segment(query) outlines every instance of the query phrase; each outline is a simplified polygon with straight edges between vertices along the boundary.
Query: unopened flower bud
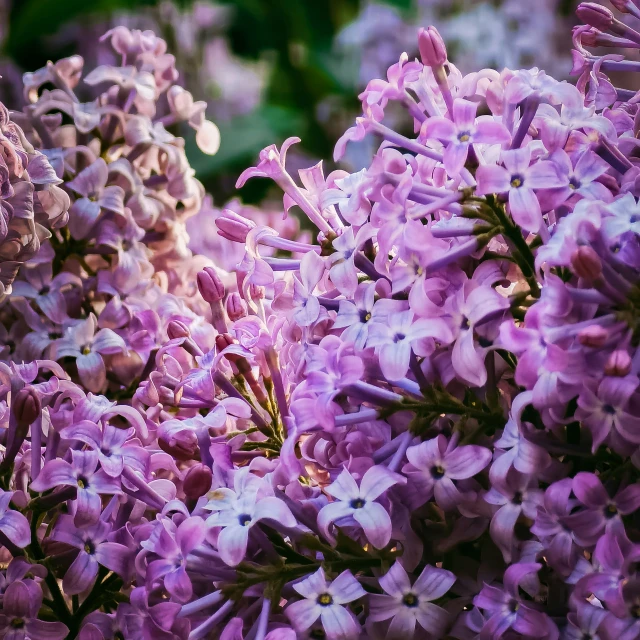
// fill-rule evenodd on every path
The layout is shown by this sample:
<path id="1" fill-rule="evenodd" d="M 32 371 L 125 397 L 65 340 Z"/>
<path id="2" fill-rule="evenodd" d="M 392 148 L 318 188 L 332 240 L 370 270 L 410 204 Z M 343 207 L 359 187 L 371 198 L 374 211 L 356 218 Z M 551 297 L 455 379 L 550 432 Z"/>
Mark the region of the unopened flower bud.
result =
<path id="1" fill-rule="evenodd" d="M 600 258 L 594 249 L 588 246 L 580 246 L 571 257 L 571 265 L 575 274 L 579 277 L 589 281 L 597 280 L 602 275 L 602 264 Z"/>
<path id="2" fill-rule="evenodd" d="M 234 292 L 227 297 L 226 307 L 227 313 L 231 321 L 236 321 L 246 316 L 247 314 L 246 304 L 238 294 Z"/>
<path id="3" fill-rule="evenodd" d="M 219 217 L 215 220 L 216 226 L 220 235 L 228 240 L 243 243 L 246 241 L 247 234 L 256 226 L 252 221 L 247 219 L 231 210 L 225 209 Z"/>
<path id="4" fill-rule="evenodd" d="M 12 406 L 13 411 L 19 426 L 24 426 L 31 425 L 41 413 L 41 403 L 39 398 L 35 391 L 30 387 L 25 387 L 16 393 Z"/>
<path id="5" fill-rule="evenodd" d="M 212 267 L 206 267 L 197 274 L 197 282 L 198 288 L 204 300 L 209 303 L 218 302 L 216 301 L 222 300 L 225 294 L 225 288 L 216 270 Z"/>
<path id="6" fill-rule="evenodd" d="M 175 320 L 173 320 L 168 323 L 167 330 L 167 334 L 170 340 L 190 337 L 190 332 L 187 326 L 183 322 Z"/>
<path id="7" fill-rule="evenodd" d="M 608 30 L 612 25 L 615 19 L 613 13 L 607 8 L 597 3 L 591 2 L 583 2 L 576 8 L 576 14 L 580 20 L 587 24 L 592 26 L 602 31 Z"/>
<path id="8" fill-rule="evenodd" d="M 593 28 L 589 28 L 581 27 L 580 36 L 580 40 L 581 44 L 585 46 L 592 47 L 598 46 L 598 36 L 601 35 L 601 32 Z"/>
<path id="9" fill-rule="evenodd" d="M 617 350 L 611 353 L 605 365 L 604 371 L 606 375 L 611 376 L 623 377 L 629 374 L 632 364 L 632 358 L 626 350 Z"/>
<path id="10" fill-rule="evenodd" d="M 447 59 L 447 51 L 443 39 L 435 27 L 429 26 L 427 29 L 421 28 L 419 32 L 418 39 L 419 48 L 421 59 L 424 65 L 432 67 L 443 65 Z"/>
<path id="11" fill-rule="evenodd" d="M 578 334 L 578 340 L 582 345 L 594 348 L 600 348 L 606 343 L 609 333 L 605 328 L 600 325 L 592 325 L 581 330 Z"/>
<path id="12" fill-rule="evenodd" d="M 197 500 L 211 489 L 213 475 L 211 469 L 202 463 L 197 463 L 187 471 L 184 479 L 183 486 L 184 492 L 187 498 Z"/>
<path id="13" fill-rule="evenodd" d="M 215 339 L 216 347 L 219 353 L 229 346 L 234 343 L 234 341 L 231 335 L 227 333 L 223 334 L 218 334 Z"/>
<path id="14" fill-rule="evenodd" d="M 265 299 L 265 288 L 259 285 L 251 284 L 249 288 L 249 294 L 252 300 Z"/>

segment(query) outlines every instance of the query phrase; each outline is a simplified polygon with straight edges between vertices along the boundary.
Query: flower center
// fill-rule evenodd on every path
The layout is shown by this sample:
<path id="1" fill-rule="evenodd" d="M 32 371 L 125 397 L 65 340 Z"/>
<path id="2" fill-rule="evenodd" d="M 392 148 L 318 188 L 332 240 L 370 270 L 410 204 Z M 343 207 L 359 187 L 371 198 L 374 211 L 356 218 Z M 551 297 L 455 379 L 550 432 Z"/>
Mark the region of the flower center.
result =
<path id="1" fill-rule="evenodd" d="M 24 627 L 25 626 L 25 622 L 23 618 L 22 618 L 17 617 L 12 620 L 10 624 L 11 628 L 16 629 L 20 629 Z"/>
<path id="2" fill-rule="evenodd" d="M 580 181 L 576 178 L 572 177 L 569 182 L 569 185 L 570 189 L 574 190 L 579 189 L 581 185 Z"/>
<path id="3" fill-rule="evenodd" d="M 470 140 L 470 136 L 469 132 L 462 132 L 458 134 L 458 140 L 461 142 L 467 142 Z"/>
<path id="4" fill-rule="evenodd" d="M 88 480 L 82 476 L 81 476 L 77 478 L 77 485 L 80 489 L 84 489 L 88 487 Z"/>
<path id="5" fill-rule="evenodd" d="M 332 596 L 328 593 L 324 593 L 319 595 L 317 599 L 317 603 L 322 606 L 329 606 L 333 604 L 333 600 Z"/>
<path id="6" fill-rule="evenodd" d="M 514 495 L 512 499 L 512 503 L 516 505 L 521 505 L 523 501 L 523 496 L 521 492 L 517 491 Z"/>
<path id="7" fill-rule="evenodd" d="M 393 339 L 394 343 L 400 342 L 406 338 L 406 336 L 404 333 L 398 332 L 400 333 L 396 333 Z"/>
<path id="8" fill-rule="evenodd" d="M 632 215 L 629 219 L 629 221 L 631 224 L 635 224 L 640 220 L 640 216 L 636 215 Z"/>
<path id="9" fill-rule="evenodd" d="M 522 176 L 518 175 L 515 175 L 511 177 L 510 186 L 514 188 L 520 188 L 523 184 L 524 180 Z"/>
<path id="10" fill-rule="evenodd" d="M 508 603 L 508 608 L 511 613 L 513 613 L 517 612 L 520 606 L 520 604 L 514 599 L 513 599 Z"/>
<path id="11" fill-rule="evenodd" d="M 86 540 L 84 546 L 84 551 L 92 556 L 95 552 L 95 547 L 92 541 L 90 540 Z"/>
<path id="12" fill-rule="evenodd" d="M 316 628 L 309 633 L 309 639 L 312 640 L 325 640 L 326 636 L 326 635 L 325 631 L 321 628 Z"/>
<path id="13" fill-rule="evenodd" d="M 602 408 L 603 412 L 610 415 L 615 415 L 616 411 L 615 407 L 612 406 L 614 405 L 608 404 L 604 404 Z"/>
<path id="14" fill-rule="evenodd" d="M 417 596 L 413 593 L 406 593 L 402 599 L 402 603 L 406 606 L 410 608 L 414 608 L 418 606 L 419 601 Z"/>
<path id="15" fill-rule="evenodd" d="M 39 293 L 41 294 L 39 295 L 45 295 L 49 293 L 50 291 L 50 287 L 47 285 L 46 285 L 42 287 Z"/>
<path id="16" fill-rule="evenodd" d="M 241 526 L 249 526 L 250 523 L 252 519 L 250 515 L 246 514 L 242 514 L 238 516 L 238 520 Z"/>
<path id="17" fill-rule="evenodd" d="M 616 506 L 613 504 L 608 504 L 604 511 L 605 518 L 610 519 L 614 517 L 618 514 L 618 510 Z"/>
<path id="18" fill-rule="evenodd" d="M 431 475 L 433 479 L 440 479 L 445 476 L 445 471 L 443 467 L 439 465 L 435 465 L 437 466 L 433 466 L 430 470 Z"/>
<path id="19" fill-rule="evenodd" d="M 368 322 L 370 320 L 372 316 L 370 312 L 367 312 L 364 316 L 364 322 Z"/>
<path id="20" fill-rule="evenodd" d="M 62 334 L 58 332 L 49 332 L 48 334 L 48 338 L 51 340 L 56 340 L 62 337 Z"/>
<path id="21" fill-rule="evenodd" d="M 89 345 L 86 345 L 82 347 L 81 351 L 82 355 L 88 355 L 91 353 L 91 349 Z"/>
<path id="22" fill-rule="evenodd" d="M 355 498 L 357 499 L 353 499 L 350 503 L 351 508 L 356 509 L 360 509 L 364 507 L 365 505 L 365 500 L 361 498 Z"/>

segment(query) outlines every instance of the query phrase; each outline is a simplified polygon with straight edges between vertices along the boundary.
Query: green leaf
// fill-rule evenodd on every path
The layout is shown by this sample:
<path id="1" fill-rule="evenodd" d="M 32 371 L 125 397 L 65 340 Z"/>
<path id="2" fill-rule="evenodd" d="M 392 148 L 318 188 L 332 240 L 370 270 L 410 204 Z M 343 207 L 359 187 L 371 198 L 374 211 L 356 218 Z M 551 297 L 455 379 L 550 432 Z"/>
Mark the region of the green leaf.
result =
<path id="1" fill-rule="evenodd" d="M 43 37 L 56 33 L 63 25 L 82 16 L 93 15 L 109 12 L 123 8 L 132 9 L 138 6 L 155 4 L 155 0 L 66 0 L 22 0 L 16 4 L 11 14 L 8 39 L 5 44 L 5 51 L 15 59 L 23 61 L 37 56 L 43 48 Z"/>

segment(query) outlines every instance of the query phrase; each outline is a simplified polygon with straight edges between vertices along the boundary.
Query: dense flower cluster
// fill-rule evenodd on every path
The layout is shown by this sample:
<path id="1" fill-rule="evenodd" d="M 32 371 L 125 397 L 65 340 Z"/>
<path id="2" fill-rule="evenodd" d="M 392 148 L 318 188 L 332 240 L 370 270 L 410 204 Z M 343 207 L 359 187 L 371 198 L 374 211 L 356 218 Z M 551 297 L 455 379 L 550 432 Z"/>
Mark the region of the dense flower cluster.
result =
<path id="1" fill-rule="evenodd" d="M 7 565 L 1 579 L 0 636 L 15 639 L 150 640 L 445 639 L 639 639 L 640 635 L 640 351 L 639 184 L 635 151 L 637 105 L 618 92 L 604 108 L 593 99 L 592 84 L 607 85 L 601 68 L 575 87 L 538 71 L 485 70 L 464 76 L 450 63 L 439 33 L 432 27 L 419 33 L 420 62 L 404 56 L 360 95 L 364 113 L 335 146 L 338 159 L 350 141 L 372 136 L 382 141 L 370 166 L 353 174 L 339 169 L 324 177 L 322 163 L 289 175 L 284 162 L 295 137 L 263 150 L 258 163 L 239 178 L 270 177 L 284 192 L 284 212 L 296 207 L 316 228 L 315 237 L 292 237 L 292 229 L 263 215 L 251 219 L 240 205 L 214 214 L 217 233 L 208 230 L 206 213 L 199 213 L 200 245 L 222 256 L 217 265 L 188 251 L 184 220 L 201 208 L 202 193 L 186 162 L 182 146 L 154 116 L 154 103 L 164 93 L 174 113 L 199 128 L 201 143 L 214 152 L 214 130 L 184 91 L 171 86 L 176 74 L 162 41 L 147 33 L 115 30 L 107 36 L 123 58 L 123 67 L 94 70 L 84 79 L 110 86 L 93 104 L 74 101 L 80 61 L 64 60 L 25 79 L 32 104 L 19 120 L 26 136 L 49 160 L 68 202 L 68 217 L 20 273 L 5 304 L 0 389 L 4 455 L 0 464 L 0 540 Z M 389 105 L 404 107 L 412 137 L 384 124 Z M 237 254 L 233 278 L 220 269 Z"/>

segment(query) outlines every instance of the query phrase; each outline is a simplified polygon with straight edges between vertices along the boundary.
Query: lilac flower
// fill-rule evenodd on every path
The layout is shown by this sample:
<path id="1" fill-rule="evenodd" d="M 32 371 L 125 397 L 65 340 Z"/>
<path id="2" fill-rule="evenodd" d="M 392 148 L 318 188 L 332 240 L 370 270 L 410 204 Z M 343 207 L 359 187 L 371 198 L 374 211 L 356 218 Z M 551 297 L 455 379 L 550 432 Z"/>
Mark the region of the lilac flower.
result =
<path id="1" fill-rule="evenodd" d="M 355 640 L 359 633 L 359 625 L 355 617 L 344 605 L 365 596 L 366 592 L 348 570 L 344 571 L 331 582 L 327 582 L 323 568 L 319 568 L 315 573 L 310 575 L 300 582 L 293 584 L 293 589 L 305 599 L 289 604 L 285 611 L 296 631 L 302 632 L 311 627 L 320 617 L 324 630 L 328 637 L 344 640 Z"/>
<path id="2" fill-rule="evenodd" d="M 31 483 L 31 487 L 34 491 L 41 492 L 55 487 L 64 486 L 74 487 L 77 491 L 76 502 L 76 511 L 74 519 L 76 526 L 80 527 L 94 524 L 98 521 L 102 507 L 101 494 L 112 495 L 121 493 L 120 481 L 110 477 L 102 469 L 96 470 L 99 458 L 99 451 L 77 451 L 72 452 L 72 463 L 59 459 L 54 459 L 46 463 L 36 480 Z"/>
<path id="3" fill-rule="evenodd" d="M 568 181 L 561 177 L 555 164 L 550 161 L 542 160 L 531 165 L 531 150 L 528 146 L 521 148 L 502 152 L 501 157 L 504 167 L 496 165 L 483 165 L 478 168 L 476 175 L 478 183 L 477 192 L 481 194 L 502 194 L 507 193 L 511 215 L 515 221 L 527 231 L 537 232 L 542 224 L 541 207 L 534 190 L 541 189 L 551 189 L 565 186 Z"/>
<path id="4" fill-rule="evenodd" d="M 54 348 L 56 360 L 66 357 L 75 358 L 79 374 L 87 388 L 95 393 L 100 392 L 106 383 L 106 369 L 102 355 L 126 354 L 126 346 L 124 340 L 110 329 L 100 329 L 96 334 L 97 322 L 96 317 L 92 314 L 85 320 L 67 328 L 65 336 L 56 341 Z"/>
<path id="5" fill-rule="evenodd" d="M 603 377 L 599 383 L 591 380 L 587 381 L 578 398 L 578 408 L 576 412 L 576 418 L 580 420 L 585 427 L 591 431 L 593 442 L 592 449 L 594 453 L 608 437 L 615 441 L 628 441 L 636 444 L 640 443 L 640 419 L 628 412 L 629 401 L 640 384 L 636 375 L 631 375 L 624 377 Z"/>
<path id="6" fill-rule="evenodd" d="M 98 459 L 102 470 L 109 476 L 115 478 L 121 475 L 124 466 L 143 472 L 148 454 L 142 447 L 139 440 L 131 437 L 134 429 L 119 429 L 109 424 L 105 425 L 102 430 L 94 423 L 88 420 L 83 420 L 61 430 L 60 434 L 63 439 L 78 440 L 88 445 L 98 452 Z"/>
<path id="7" fill-rule="evenodd" d="M 430 118 L 425 121 L 424 130 L 425 137 L 437 139 L 444 143 L 448 143 L 444 153 L 444 166 L 450 176 L 457 176 L 465 164 L 471 144 L 503 144 L 509 142 L 511 137 L 506 127 L 489 116 L 482 116 L 476 120 L 477 104 L 459 98 L 454 100 L 453 107 L 452 120 L 440 117 Z"/>
<path id="8" fill-rule="evenodd" d="M 69 631 L 68 627 L 60 622 L 50 622 L 39 620 L 37 616 L 42 605 L 43 597 L 41 589 L 37 584 L 32 582 L 29 587 L 25 582 L 17 581 L 9 585 L 4 594 L 2 604 L 2 611 L 0 615 L 0 635 L 11 640 L 63 640 Z"/>
<path id="9" fill-rule="evenodd" d="M 101 158 L 99 158 L 82 171 L 67 185 L 82 197 L 73 202 L 70 212 L 70 228 L 73 236 L 78 239 L 85 238 L 89 233 L 98 220 L 103 210 L 118 214 L 124 214 L 124 206 L 123 202 L 124 194 L 123 189 L 118 185 L 107 186 L 108 176 L 108 168 L 106 162 Z"/>
<path id="10" fill-rule="evenodd" d="M 370 324 L 367 346 L 375 347 L 379 355 L 380 366 L 386 378 L 390 380 L 399 380 L 406 374 L 409 367 L 412 350 L 420 356 L 420 342 L 428 338 L 435 338 L 445 343 L 450 342 L 451 336 L 450 330 L 443 319 L 415 319 L 414 313 L 410 311 L 390 313 L 385 322 L 376 322 Z"/>
<path id="11" fill-rule="evenodd" d="M 347 469 L 343 469 L 338 478 L 324 490 L 338 500 L 323 507 L 318 514 L 318 525 L 326 537 L 331 539 L 330 526 L 334 523 L 341 525 L 353 520 L 363 528 L 366 537 L 373 546 L 380 549 L 386 547 L 391 537 L 392 524 L 387 510 L 380 504 L 374 501 L 393 485 L 406 482 L 404 478 L 381 466 L 374 466 L 367 470 L 362 477 L 359 488 L 355 480 Z"/>
<path id="12" fill-rule="evenodd" d="M 417 506 L 430 500 L 433 495 L 439 506 L 446 510 L 453 510 L 463 500 L 463 495 L 455 485 L 454 480 L 462 480 L 473 477 L 485 468 L 491 460 L 491 453 L 488 449 L 475 445 L 456 446 L 456 442 L 452 439 L 449 443 L 442 434 L 437 437 L 408 448 L 406 453 L 409 464 L 404 467 L 403 471 L 409 479 L 413 497 Z"/>
<path id="13" fill-rule="evenodd" d="M 514 528 L 519 517 L 523 514 L 527 517 L 533 519 L 537 512 L 537 508 L 542 501 L 542 492 L 535 487 L 537 483 L 530 477 L 514 471 L 509 474 L 504 486 L 494 486 L 485 494 L 484 499 L 488 504 L 500 506 L 491 519 L 490 532 L 492 538 L 503 554 L 505 561 L 509 562 L 513 556 L 514 536 Z"/>
<path id="14" fill-rule="evenodd" d="M 76 275 L 64 272 L 52 277 L 52 265 L 48 263 L 23 270 L 25 281 L 18 281 L 13 284 L 13 296 L 19 296 L 34 300 L 40 309 L 53 323 L 60 324 L 68 319 L 64 294 L 64 290 L 76 286 L 81 286 L 81 281 Z"/>
<path id="15" fill-rule="evenodd" d="M 526 637 L 540 638 L 548 635 L 549 624 L 544 614 L 528 606 L 522 599 L 519 592 L 519 586 L 525 578 L 541 569 L 541 565 L 533 563 L 513 564 L 505 571 L 503 581 L 503 588 L 485 585 L 479 595 L 474 598 L 474 604 L 490 616 L 481 632 L 480 637 L 496 639 L 501 637 L 510 629 Z"/>
<path id="16" fill-rule="evenodd" d="M 206 508 L 216 512 L 207 518 L 208 527 L 221 527 L 217 540 L 217 548 L 223 561 L 230 566 L 237 566 L 245 558 L 251 528 L 262 520 L 273 520 L 285 527 L 292 528 L 296 526 L 296 520 L 287 505 L 278 498 L 271 496 L 258 497 L 258 488 L 250 482 L 246 484 L 244 475 L 237 473 L 234 482 L 235 491 L 224 486 L 209 493 Z"/>
<path id="17" fill-rule="evenodd" d="M 572 529 L 577 540 L 584 546 L 589 546 L 595 543 L 605 531 L 621 531 L 621 516 L 636 512 L 640 507 L 640 485 L 632 484 L 621 490 L 612 498 L 608 494 L 600 479 L 594 473 L 580 472 L 573 478 L 572 489 L 580 503 L 587 508 L 565 517 L 565 523 Z"/>
<path id="18" fill-rule="evenodd" d="M 378 580 L 386 595 L 371 594 L 369 598 L 371 612 L 369 618 L 372 622 L 379 622 L 392 618 L 386 636 L 388 638 L 412 638 L 415 633 L 416 623 L 431 635 L 438 637 L 444 632 L 449 616 L 446 610 L 432 603 L 446 594 L 457 579 L 453 573 L 427 565 L 412 585 L 406 571 L 397 560 L 385 575 Z"/>
<path id="19" fill-rule="evenodd" d="M 196 516 L 184 520 L 176 527 L 170 521 L 163 519 L 158 523 L 159 532 L 153 541 L 143 543 L 143 547 L 155 553 L 160 558 L 150 561 L 147 572 L 147 581 L 150 587 L 158 580 L 162 578 L 165 588 L 169 594 L 179 602 L 187 602 L 192 596 L 192 585 L 187 572 L 187 556 L 204 541 L 206 530 L 204 521 Z"/>
<path id="20" fill-rule="evenodd" d="M 594 640 L 601 640 L 601 636 L 597 633 L 607 615 L 607 611 L 604 609 L 585 602 L 579 602 L 576 607 L 576 611 L 569 613 L 567 617 L 569 624 L 565 630 L 563 638 L 567 640 L 582 640 L 586 635 Z"/>
<path id="21" fill-rule="evenodd" d="M 63 585 L 65 592 L 71 595 L 81 593 L 91 586 L 95 579 L 100 565 L 105 567 L 126 579 L 130 572 L 129 565 L 132 556 L 131 551 L 124 546 L 115 542 L 108 542 L 107 537 L 111 530 L 111 525 L 99 520 L 95 525 L 80 529 L 76 529 L 73 516 L 61 515 L 51 536 L 53 540 L 67 544 L 78 549 L 78 554 L 64 576 Z"/>

